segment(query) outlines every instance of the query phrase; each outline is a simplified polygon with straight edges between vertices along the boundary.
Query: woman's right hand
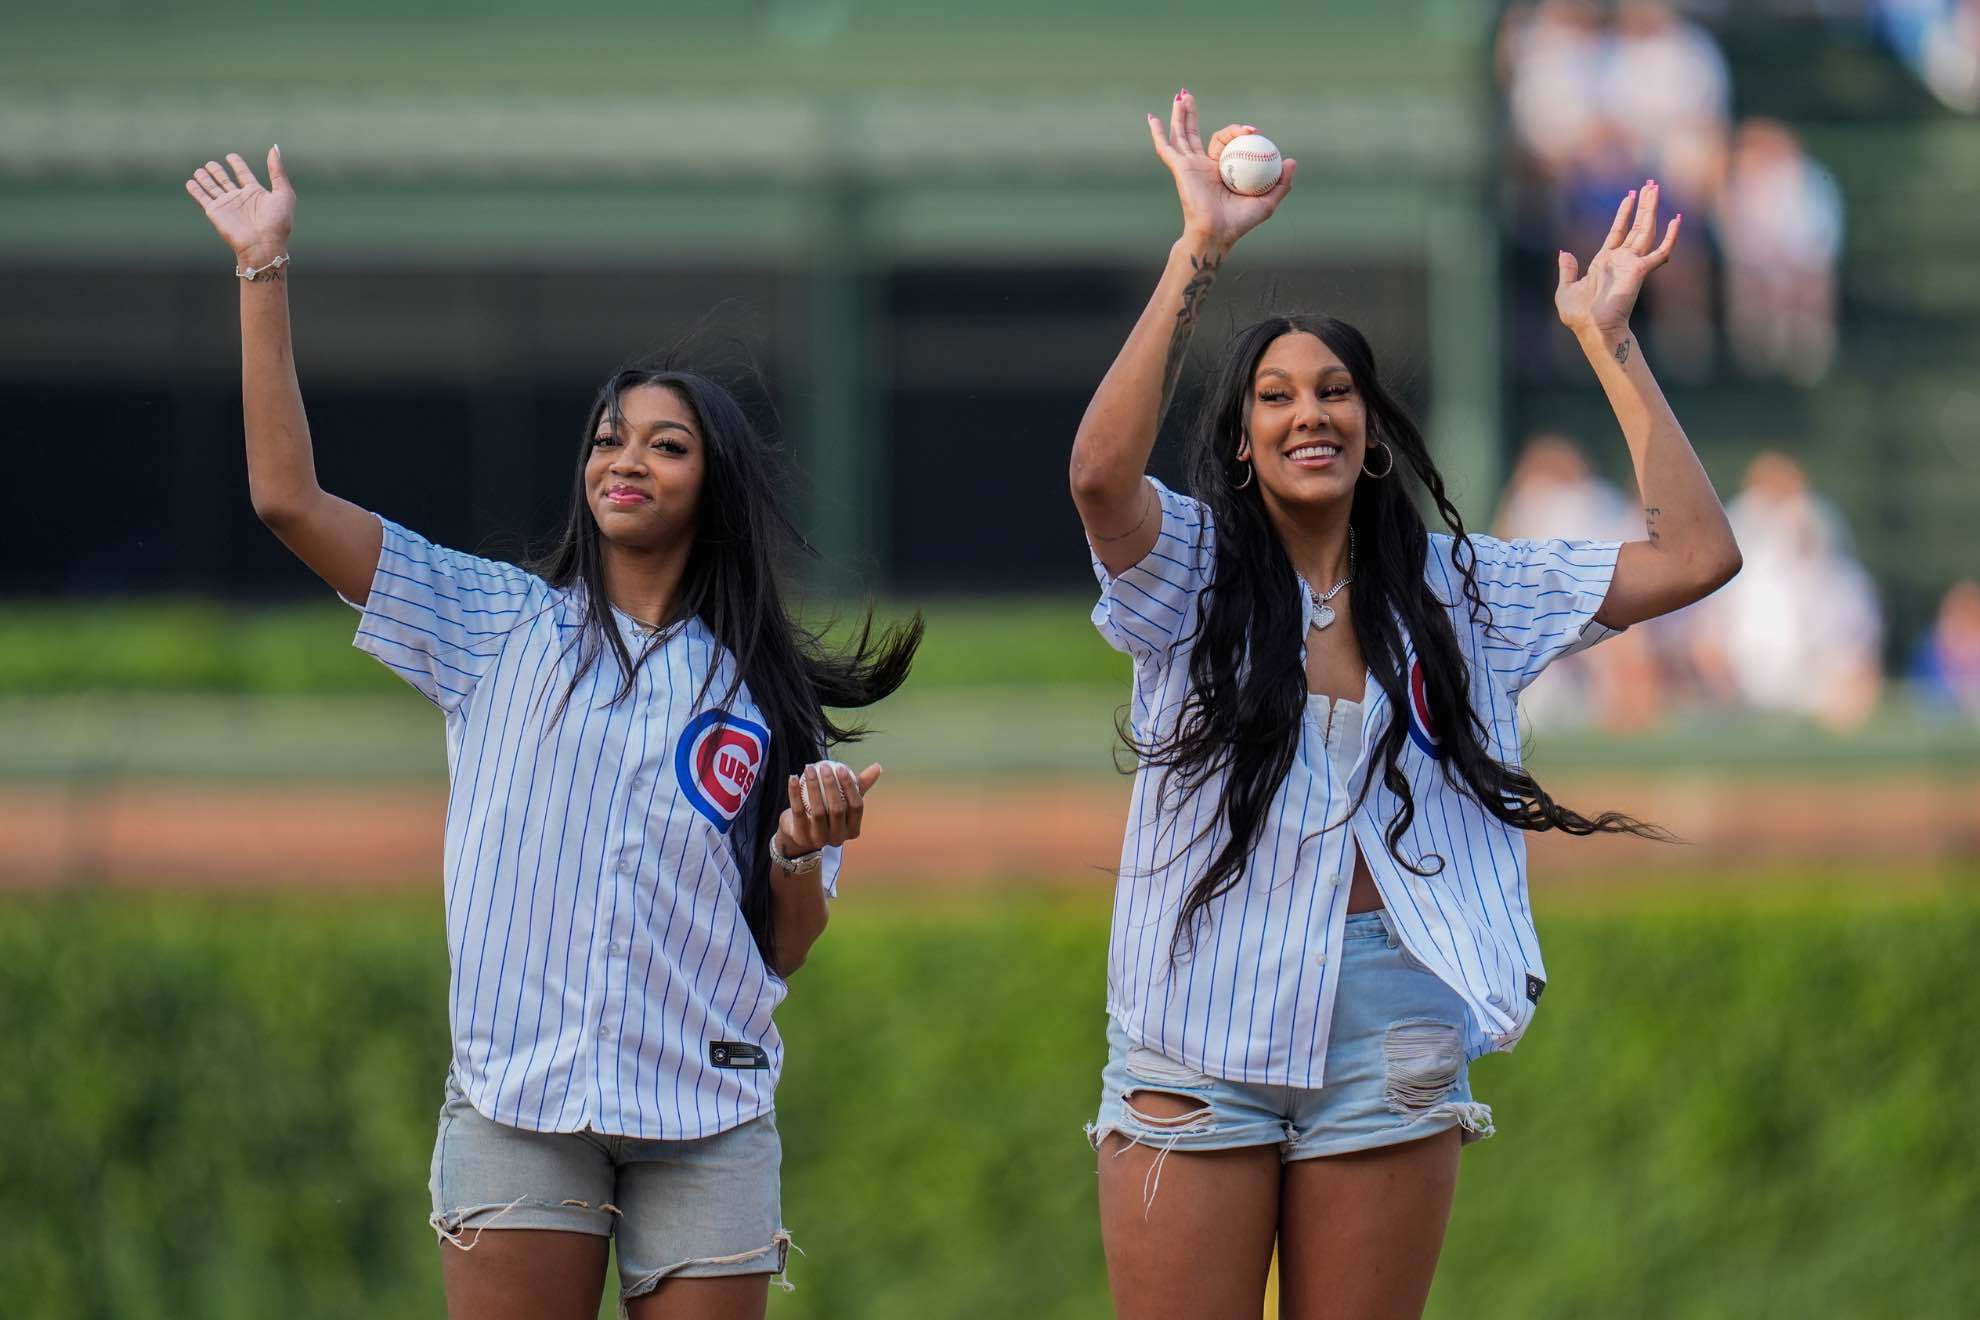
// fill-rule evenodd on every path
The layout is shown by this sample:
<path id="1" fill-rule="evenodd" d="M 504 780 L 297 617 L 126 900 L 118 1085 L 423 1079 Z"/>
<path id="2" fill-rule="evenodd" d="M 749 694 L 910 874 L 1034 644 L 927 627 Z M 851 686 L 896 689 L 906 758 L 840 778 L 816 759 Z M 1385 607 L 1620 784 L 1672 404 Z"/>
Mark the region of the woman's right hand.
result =
<path id="1" fill-rule="evenodd" d="M 262 266 L 287 251 L 296 205 L 296 195 L 287 177 L 278 146 L 270 149 L 267 160 L 271 187 L 264 188 L 241 156 L 230 153 L 226 158 L 232 169 L 232 177 L 214 160 L 196 169 L 184 186 L 243 266 Z"/>
<path id="2" fill-rule="evenodd" d="M 1217 161 L 1225 145 L 1238 136 L 1257 131 L 1249 125 L 1231 124 L 1218 131 L 1206 145 L 1200 140 L 1195 102 L 1186 88 L 1177 93 L 1167 129 L 1154 114 L 1146 117 L 1156 153 L 1174 177 L 1182 206 L 1186 232 L 1224 249 L 1271 216 L 1290 190 L 1297 162 L 1286 158 L 1278 184 L 1264 194 L 1249 196 L 1232 192 L 1222 182 Z"/>

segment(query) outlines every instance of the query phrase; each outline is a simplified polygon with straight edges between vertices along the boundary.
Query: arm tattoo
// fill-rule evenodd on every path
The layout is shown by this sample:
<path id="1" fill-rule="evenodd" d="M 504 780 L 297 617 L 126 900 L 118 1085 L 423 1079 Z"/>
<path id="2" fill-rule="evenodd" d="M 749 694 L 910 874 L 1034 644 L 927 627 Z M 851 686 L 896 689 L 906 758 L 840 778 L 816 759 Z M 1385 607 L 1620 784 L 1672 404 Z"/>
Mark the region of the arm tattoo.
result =
<path id="1" fill-rule="evenodd" d="M 1110 535 L 1093 534 L 1091 538 L 1095 544 L 1106 544 L 1121 541 L 1141 530 L 1157 502 L 1153 489 L 1143 480 L 1142 487 L 1145 497 L 1142 513 L 1134 526 L 1121 533 Z"/>
<path id="2" fill-rule="evenodd" d="M 1619 365 L 1626 365 L 1630 351 L 1631 341 L 1625 337 L 1616 347 L 1614 355 Z"/>
<path id="3" fill-rule="evenodd" d="M 1220 260 L 1214 256 L 1192 257 L 1190 261 L 1195 273 L 1182 292 L 1182 304 L 1178 311 L 1164 367 L 1164 383 L 1158 419 L 1165 415 L 1179 380 L 1184 359 L 1205 296 L 1214 280 Z"/>
<path id="4" fill-rule="evenodd" d="M 1660 535 L 1657 525 L 1661 512 L 1661 507 L 1646 507 L 1644 511 L 1646 523 L 1647 540 L 1653 545 L 1657 545 L 1660 540 Z"/>

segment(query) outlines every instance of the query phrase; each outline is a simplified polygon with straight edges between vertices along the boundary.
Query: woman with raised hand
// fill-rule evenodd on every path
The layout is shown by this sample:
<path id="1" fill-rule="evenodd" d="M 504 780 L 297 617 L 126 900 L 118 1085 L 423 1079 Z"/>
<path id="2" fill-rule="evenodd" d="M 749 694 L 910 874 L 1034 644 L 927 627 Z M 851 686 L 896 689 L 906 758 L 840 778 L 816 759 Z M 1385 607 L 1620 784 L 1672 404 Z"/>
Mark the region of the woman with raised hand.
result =
<path id="1" fill-rule="evenodd" d="M 1461 1143 L 1492 1133 L 1491 1111 L 1469 1091 L 1467 1061 L 1519 1040 L 1547 983 L 1526 895 L 1524 831 L 1654 832 L 1622 814 L 1582 815 L 1556 801 L 1519 765 L 1517 695 L 1551 660 L 1705 596 L 1736 573 L 1740 556 L 1715 493 L 1637 347 L 1628 319 L 1644 279 L 1670 257 L 1678 222 L 1657 242 L 1655 183 L 1629 195 L 1586 274 L 1563 252 L 1555 301 L 1616 410 L 1648 512 L 1642 541 L 1504 541 L 1466 533 L 1418 429 L 1386 389 L 1364 336 L 1328 315 L 1279 315 L 1239 331 L 1225 347 L 1185 450 L 1189 496 L 1147 477 L 1146 465 L 1200 312 L 1235 243 L 1285 201 L 1296 166 L 1262 197 L 1226 191 L 1215 162 L 1242 124 L 1201 140 L 1194 100 L 1185 90 L 1149 132 L 1180 193 L 1184 227 L 1150 301 L 1090 404 L 1074 442 L 1069 479 L 1101 585 L 1096 627 L 1135 663 L 1128 735 L 1139 762 L 1119 872 L 1109 953 L 1109 1050 L 1096 1122 L 1102 1230 L 1116 1306 L 1125 1318 L 1257 1315 L 1276 1242 L 1286 1317 L 1418 1315 L 1427 1297 L 1454 1195 Z M 1430 531 L 1417 508 L 1421 490 L 1447 530 Z"/>
<path id="2" fill-rule="evenodd" d="M 560 541 L 529 570 L 448 550 L 318 487 L 290 342 L 287 291 L 295 195 L 276 147 L 265 189 L 240 155 L 205 163 L 185 185 L 239 263 L 247 463 L 255 511 L 292 551 L 362 613 L 355 644 L 389 665 L 444 712 L 451 781 L 444 843 L 452 1054 L 429 1179 L 450 1315 L 480 1318 L 594 1317 L 613 1237 L 630 1316 L 760 1317 L 789 1245 L 779 1209 L 780 1144 L 772 1108 L 783 1049 L 771 1015 L 826 922 L 843 844 L 857 836 L 880 766 L 856 774 L 824 753 L 852 736 L 825 708 L 868 706 L 903 683 L 920 636 L 920 622 L 878 637 L 869 625 L 842 655 L 791 621 L 779 589 L 783 557 L 798 541 L 778 505 L 778 458 L 728 391 L 707 376 L 669 363 L 613 373 L 585 414 Z"/>

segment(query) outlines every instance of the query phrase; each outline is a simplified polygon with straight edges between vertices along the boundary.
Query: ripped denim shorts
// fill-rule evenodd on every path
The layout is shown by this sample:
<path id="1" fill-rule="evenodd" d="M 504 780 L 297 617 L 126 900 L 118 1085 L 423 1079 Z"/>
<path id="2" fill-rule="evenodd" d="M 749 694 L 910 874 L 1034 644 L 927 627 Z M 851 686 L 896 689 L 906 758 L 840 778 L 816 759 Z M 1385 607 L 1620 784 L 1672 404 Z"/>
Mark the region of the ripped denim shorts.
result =
<path id="1" fill-rule="evenodd" d="M 484 1231 L 514 1228 L 562 1230 L 616 1238 L 623 1304 L 656 1288 L 666 1278 L 783 1273 L 791 1240 L 780 1224 L 781 1142 L 771 1112 L 711 1136 L 686 1140 L 644 1140 L 591 1133 L 535 1132 L 492 1121 L 475 1110 L 449 1071 L 430 1173 L 431 1225 L 444 1243 L 471 1252 Z"/>
<path id="2" fill-rule="evenodd" d="M 1465 1143 L 1493 1134 L 1490 1108 L 1472 1100 L 1463 1048 L 1464 1004 L 1455 992 L 1409 957 L 1389 933 L 1379 909 L 1346 918 L 1341 981 L 1327 1049 L 1324 1085 L 1317 1090 L 1214 1079 L 1131 1041 L 1117 1022 L 1108 1022 L 1109 1049 L 1098 1117 L 1086 1130 L 1096 1149 L 1109 1133 L 1165 1151 L 1207 1151 L 1277 1144 L 1285 1161 L 1334 1155 L 1408 1142 L 1461 1126 Z M 1195 1103 L 1176 1118 L 1156 1117 L 1135 1107 L 1136 1094 L 1159 1091 Z"/>

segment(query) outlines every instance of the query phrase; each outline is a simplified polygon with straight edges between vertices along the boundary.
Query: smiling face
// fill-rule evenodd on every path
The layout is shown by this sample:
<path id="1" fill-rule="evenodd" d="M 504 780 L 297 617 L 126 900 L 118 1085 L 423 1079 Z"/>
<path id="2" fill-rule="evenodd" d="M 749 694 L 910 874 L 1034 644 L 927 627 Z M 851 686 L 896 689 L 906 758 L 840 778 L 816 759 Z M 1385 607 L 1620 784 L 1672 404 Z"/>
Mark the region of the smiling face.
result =
<path id="1" fill-rule="evenodd" d="M 1242 456 L 1253 464 L 1263 499 L 1284 508 L 1310 509 L 1350 499 L 1366 455 L 1366 410 L 1359 387 L 1341 359 L 1318 336 L 1302 331 L 1283 334 L 1268 345 L 1253 373 L 1246 411 L 1246 441 Z"/>
<path id="2" fill-rule="evenodd" d="M 705 447 L 699 424 L 685 398 L 669 387 L 643 384 L 620 394 L 618 427 L 608 410 L 598 418 L 585 468 L 585 495 L 601 534 L 609 543 L 629 549 L 655 549 L 693 536 L 706 464 Z"/>

